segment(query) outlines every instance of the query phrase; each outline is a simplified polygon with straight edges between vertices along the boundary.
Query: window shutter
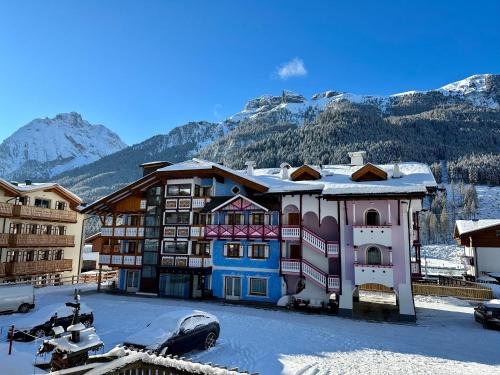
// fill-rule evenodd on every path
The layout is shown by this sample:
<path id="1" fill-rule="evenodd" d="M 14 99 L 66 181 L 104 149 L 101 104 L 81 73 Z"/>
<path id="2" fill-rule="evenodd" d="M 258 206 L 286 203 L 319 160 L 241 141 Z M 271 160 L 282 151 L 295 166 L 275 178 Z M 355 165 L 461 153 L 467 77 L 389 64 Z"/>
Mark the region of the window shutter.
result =
<path id="1" fill-rule="evenodd" d="M 227 244 L 224 244 L 224 256 L 227 257 Z"/>
<path id="2" fill-rule="evenodd" d="M 266 245 L 265 248 L 265 258 L 269 258 L 269 245 Z"/>
<path id="3" fill-rule="evenodd" d="M 248 258 L 251 258 L 252 256 L 252 247 L 251 245 L 247 245 L 247 254 Z"/>
<path id="4" fill-rule="evenodd" d="M 244 248 L 243 244 L 240 244 L 239 247 L 239 256 L 242 257 L 243 257 L 244 252 Z"/>

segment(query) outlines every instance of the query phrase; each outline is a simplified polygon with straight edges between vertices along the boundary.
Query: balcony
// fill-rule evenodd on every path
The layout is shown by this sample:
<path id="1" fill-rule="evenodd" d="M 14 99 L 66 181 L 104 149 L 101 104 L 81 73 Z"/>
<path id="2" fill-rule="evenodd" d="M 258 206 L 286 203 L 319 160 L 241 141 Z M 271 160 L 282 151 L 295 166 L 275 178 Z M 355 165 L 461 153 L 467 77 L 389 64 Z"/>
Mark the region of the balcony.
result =
<path id="1" fill-rule="evenodd" d="M 164 237 L 182 237 L 186 238 L 190 237 L 190 227 L 188 226 L 166 226 L 168 227 L 164 227 Z"/>
<path id="2" fill-rule="evenodd" d="M 33 206 L 19 205 L 15 205 L 13 208 L 13 216 L 21 218 L 29 219 L 34 220 L 39 220 L 59 222 L 77 223 L 77 212 L 73 211 L 65 210 L 58 210 L 52 209 Z"/>
<path id="3" fill-rule="evenodd" d="M 205 229 L 205 236 L 212 238 L 256 238 L 275 239 L 279 238 L 279 225 L 253 225 L 249 224 L 231 225 L 222 224 L 220 225 L 207 225 Z"/>
<path id="4" fill-rule="evenodd" d="M 394 288 L 393 265 L 369 265 L 355 264 L 355 285 L 359 286 L 365 284 L 380 284 L 390 288 Z"/>
<path id="5" fill-rule="evenodd" d="M 294 226 L 282 226 L 281 233 L 283 241 L 284 240 L 296 240 L 300 239 L 300 227 L 301 226 L 298 225 Z"/>
<path id="6" fill-rule="evenodd" d="M 99 254 L 99 263 L 103 265 L 108 265 L 113 267 L 114 266 L 137 267 L 142 265 L 142 255 L 126 254 L 112 254 L 114 255 L 106 254 Z"/>
<path id="7" fill-rule="evenodd" d="M 120 251 L 120 245 L 103 245 L 102 248 L 102 253 L 104 254 L 119 253 Z"/>
<path id="8" fill-rule="evenodd" d="M 209 201 L 210 203 L 210 198 L 206 197 L 207 198 L 196 198 L 187 197 L 183 198 L 167 198 L 165 201 L 165 208 L 168 210 L 183 210 L 200 209 L 204 207 Z"/>
<path id="9" fill-rule="evenodd" d="M 190 230 L 191 234 L 190 232 L 191 237 L 195 237 L 202 238 L 205 236 L 205 227 L 203 226 L 191 226 Z"/>
<path id="10" fill-rule="evenodd" d="M 378 226 L 371 226 L 353 225 L 353 246 L 361 246 L 367 244 L 376 244 L 388 247 L 392 247 L 392 228 L 390 225 Z"/>
<path id="11" fill-rule="evenodd" d="M 8 203 L 0 202 L 0 217 L 9 217 L 13 216 L 13 205 Z"/>
<path id="12" fill-rule="evenodd" d="M 185 255 L 163 255 L 162 258 L 161 265 L 164 267 L 202 268 L 207 268 L 212 267 L 212 259 L 209 257 L 205 257 Z"/>
<path id="13" fill-rule="evenodd" d="M 9 234 L 7 233 L 0 233 L 0 247 L 8 247 L 9 245 Z"/>
<path id="14" fill-rule="evenodd" d="M 60 260 L 44 260 L 28 262 L 19 262 L 5 263 L 5 274 L 8 276 L 34 275 L 39 274 L 61 272 L 68 271 L 72 271 L 72 259 L 62 259 Z"/>
<path id="15" fill-rule="evenodd" d="M 142 227 L 120 226 L 116 227 L 101 227 L 101 236 L 104 237 L 130 238 L 140 238 L 144 237 L 144 228 Z"/>
<path id="16" fill-rule="evenodd" d="M 10 237 L 9 246 L 16 247 L 45 247 L 49 246 L 60 247 L 75 247 L 75 235 L 58 235 L 36 234 L 11 234 Z"/>

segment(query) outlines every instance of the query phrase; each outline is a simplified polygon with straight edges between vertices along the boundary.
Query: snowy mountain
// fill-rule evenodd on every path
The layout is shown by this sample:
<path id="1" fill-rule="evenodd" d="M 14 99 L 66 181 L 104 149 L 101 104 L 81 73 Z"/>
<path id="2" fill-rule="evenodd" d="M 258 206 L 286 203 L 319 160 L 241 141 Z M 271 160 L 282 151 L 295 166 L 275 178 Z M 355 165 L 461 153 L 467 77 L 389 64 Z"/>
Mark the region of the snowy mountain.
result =
<path id="1" fill-rule="evenodd" d="M 142 142 L 128 147 L 113 154 L 104 157 L 90 164 L 70 170 L 55 177 L 56 181 L 72 189 L 74 193 L 79 194 L 89 202 L 98 197 L 103 196 L 140 177 L 142 172 L 138 166 L 144 162 L 158 160 L 167 160 L 173 162 L 183 161 L 194 156 L 207 144 L 213 143 L 217 139 L 222 138 L 228 130 L 224 125 L 201 121 L 193 122 L 175 128 L 165 135 L 157 135 Z"/>
<path id="2" fill-rule="evenodd" d="M 307 99 L 302 95 L 284 90 L 281 96 L 264 95 L 248 101 L 243 110 L 225 120 L 230 123 L 248 120 L 257 120 L 265 118 L 271 118 L 277 121 L 293 123 L 301 126 L 305 120 L 311 120 L 334 103 L 345 101 L 360 104 L 374 105 L 385 113 L 390 113 L 391 108 L 405 102 L 416 100 L 427 95 L 434 95 L 436 100 L 440 99 L 444 102 L 451 103 L 468 103 L 478 107 L 500 109 L 500 75 L 482 74 L 472 76 L 456 82 L 448 84 L 440 88 L 426 91 L 409 91 L 388 96 L 366 95 L 359 95 L 334 91 L 327 91 L 313 95 L 311 99 Z"/>
<path id="3" fill-rule="evenodd" d="M 387 96 L 359 95 L 329 91 L 314 95 L 309 99 L 286 90 L 279 96 L 265 95 L 248 101 L 242 110 L 220 123 L 192 122 L 175 128 L 165 135 L 158 135 L 87 165 L 59 174 L 55 179 L 90 201 L 106 194 L 140 176 L 139 163 L 156 160 L 180 161 L 195 156 L 237 167 L 243 167 L 245 160 L 256 160 L 258 167 L 274 167 L 285 161 L 296 165 L 304 162 L 330 164 L 347 162 L 347 152 L 356 149 L 367 150 L 370 161 L 382 163 L 398 160 L 411 160 L 431 163 L 437 160 L 453 160 L 479 154 L 500 154 L 500 75 L 486 75 L 473 76 L 437 89 L 419 92 L 413 91 Z"/>
<path id="4" fill-rule="evenodd" d="M 23 126 L 2 142 L 0 146 L 0 176 L 9 179 L 46 179 L 63 172 L 92 162 L 127 147 L 117 135 L 102 125 L 93 125 L 83 119 L 79 113 L 62 113 L 52 118 L 36 119 Z"/>

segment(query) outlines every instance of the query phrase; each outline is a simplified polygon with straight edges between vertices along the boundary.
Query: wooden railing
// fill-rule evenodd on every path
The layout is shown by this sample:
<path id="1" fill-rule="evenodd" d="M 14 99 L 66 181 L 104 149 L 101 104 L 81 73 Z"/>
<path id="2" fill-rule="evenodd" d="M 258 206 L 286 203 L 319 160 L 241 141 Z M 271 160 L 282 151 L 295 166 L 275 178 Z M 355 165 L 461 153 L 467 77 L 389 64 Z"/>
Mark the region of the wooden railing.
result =
<path id="1" fill-rule="evenodd" d="M 29 247 L 48 246 L 52 246 L 71 247 L 75 246 L 75 235 L 57 235 L 35 234 L 10 234 L 9 246 L 16 247 L 24 246 Z"/>
<path id="2" fill-rule="evenodd" d="M 59 285 L 70 285 L 90 283 L 97 283 L 99 278 L 98 272 L 93 272 L 91 273 L 85 273 L 83 274 L 56 278 L 38 279 L 30 281 L 26 281 L 12 282 L 6 283 L 6 285 L 32 285 L 35 287 L 41 287 Z M 113 270 L 111 271 L 101 271 L 101 282 L 104 283 L 114 281 L 116 281 L 118 277 L 118 271 Z M 1 268 L 1 262 L 0 265 Z"/>
<path id="3" fill-rule="evenodd" d="M 3 217 L 9 217 L 13 215 L 13 204 L 2 202 L 0 202 L 0 216 Z"/>
<path id="4" fill-rule="evenodd" d="M 114 227 L 101 227 L 101 237 L 113 237 L 134 238 L 140 238 L 144 237 L 144 227 L 126 226 L 118 226 Z"/>
<path id="5" fill-rule="evenodd" d="M 5 275 L 9 276 L 32 275 L 58 272 L 71 271 L 72 269 L 72 259 L 63 259 L 61 260 L 46 260 L 27 262 L 17 262 L 5 263 Z"/>
<path id="6" fill-rule="evenodd" d="M 140 267 L 142 264 L 142 254 L 100 254 L 99 257 L 99 263 L 103 265 L 108 265 L 112 267 L 126 266 L 127 267 Z"/>
<path id="7" fill-rule="evenodd" d="M 213 224 L 211 225 L 207 225 L 205 229 L 205 236 L 214 238 L 256 238 L 277 239 L 279 236 L 279 225 L 265 225 L 243 224 L 236 225 L 224 224 Z"/>
<path id="8" fill-rule="evenodd" d="M 9 246 L 9 234 L 7 233 L 0 233 L 0 247 L 5 247 Z"/>
<path id="9" fill-rule="evenodd" d="M 75 211 L 63 210 L 59 210 L 40 207 L 23 205 L 15 205 L 13 209 L 13 215 L 17 217 L 38 220 L 77 223 L 77 214 Z"/>

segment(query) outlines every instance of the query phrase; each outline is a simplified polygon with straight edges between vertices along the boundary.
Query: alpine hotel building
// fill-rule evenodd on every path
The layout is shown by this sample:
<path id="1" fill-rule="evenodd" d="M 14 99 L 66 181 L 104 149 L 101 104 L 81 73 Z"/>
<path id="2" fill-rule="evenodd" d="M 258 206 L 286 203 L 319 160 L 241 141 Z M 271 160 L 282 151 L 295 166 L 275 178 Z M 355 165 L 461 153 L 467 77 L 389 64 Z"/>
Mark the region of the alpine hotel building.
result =
<path id="1" fill-rule="evenodd" d="M 402 163 L 391 165 L 376 165 L 364 162 L 365 152 L 353 152 L 349 165 L 303 166 L 293 168 L 285 162 L 278 168 L 256 169 L 253 162 L 247 162 L 246 170 L 235 170 L 219 164 L 197 159 L 179 163 L 155 162 L 142 164 L 142 178 L 86 207 L 82 212 L 99 216 L 102 225 L 101 234 L 105 241 L 99 264 L 119 268 L 119 288 L 124 291 L 188 298 L 216 297 L 223 299 L 285 304 L 292 296 L 313 306 L 325 306 L 332 301 L 339 304 L 341 314 L 350 315 L 358 295 L 358 287 L 367 284 L 379 284 L 395 292 L 401 318 L 412 320 L 416 317 L 410 279 L 420 275 L 420 253 L 418 217 L 423 198 L 437 187 L 429 167 L 418 163 Z"/>

